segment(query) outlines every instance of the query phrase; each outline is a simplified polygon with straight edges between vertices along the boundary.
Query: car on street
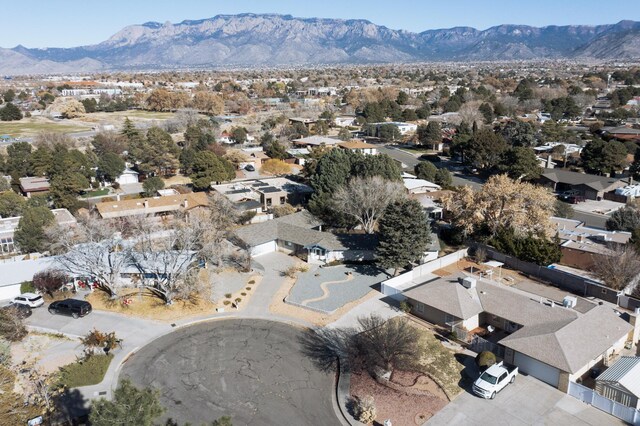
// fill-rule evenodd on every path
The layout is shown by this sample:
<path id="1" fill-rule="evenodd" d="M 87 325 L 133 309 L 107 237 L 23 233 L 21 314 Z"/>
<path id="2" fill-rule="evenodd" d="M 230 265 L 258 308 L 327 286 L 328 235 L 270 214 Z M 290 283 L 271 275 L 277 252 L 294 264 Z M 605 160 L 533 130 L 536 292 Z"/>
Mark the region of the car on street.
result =
<path id="1" fill-rule="evenodd" d="M 13 311 L 18 317 L 23 319 L 28 317 L 32 315 L 32 310 L 28 305 L 20 304 L 10 304 L 1 308 L 0 309 L 3 311 Z"/>
<path id="2" fill-rule="evenodd" d="M 24 293 L 19 296 L 15 297 L 11 302 L 13 304 L 19 304 L 28 306 L 31 308 L 36 308 L 42 306 L 44 303 L 42 296 L 34 293 Z"/>
<path id="3" fill-rule="evenodd" d="M 518 367 L 499 362 L 499 363 L 493 365 L 483 372 L 473 385 L 473 392 L 480 397 L 487 399 L 494 399 L 497 393 L 504 389 L 509 384 L 514 382 L 515 378 L 518 374 Z"/>
<path id="4" fill-rule="evenodd" d="M 90 303 L 85 301 L 74 299 L 64 299 L 66 300 L 57 301 L 53 302 L 49 305 L 48 310 L 51 314 L 55 314 L 66 315 L 71 316 L 76 319 L 88 315 L 92 311 L 92 307 Z"/>

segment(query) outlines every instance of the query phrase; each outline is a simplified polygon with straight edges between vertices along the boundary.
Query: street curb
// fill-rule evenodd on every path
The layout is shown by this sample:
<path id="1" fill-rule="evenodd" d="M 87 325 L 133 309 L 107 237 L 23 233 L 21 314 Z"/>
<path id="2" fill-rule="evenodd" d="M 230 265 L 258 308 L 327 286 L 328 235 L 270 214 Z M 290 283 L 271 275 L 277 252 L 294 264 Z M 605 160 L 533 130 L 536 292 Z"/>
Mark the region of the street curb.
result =
<path id="1" fill-rule="evenodd" d="M 346 423 L 351 426 L 367 426 L 362 423 L 354 419 L 349 413 L 346 404 L 350 395 L 350 373 L 346 367 L 338 360 L 338 380 L 336 388 L 336 397 L 339 410 L 342 415 L 342 417 Z"/>

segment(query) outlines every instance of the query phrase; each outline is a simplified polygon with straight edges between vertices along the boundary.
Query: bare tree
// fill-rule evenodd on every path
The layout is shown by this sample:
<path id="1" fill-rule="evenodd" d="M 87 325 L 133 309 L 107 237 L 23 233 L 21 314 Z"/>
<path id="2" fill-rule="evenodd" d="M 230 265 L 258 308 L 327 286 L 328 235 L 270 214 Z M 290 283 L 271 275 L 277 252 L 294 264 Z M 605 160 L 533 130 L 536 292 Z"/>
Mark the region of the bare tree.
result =
<path id="1" fill-rule="evenodd" d="M 62 253 L 56 258 L 61 270 L 75 277 L 81 277 L 95 279 L 99 289 L 103 290 L 113 298 L 117 297 L 119 290 L 127 284 L 120 275 L 129 262 L 129 248 L 122 236 L 125 225 L 124 221 L 101 221 L 90 218 L 80 220 L 75 227 L 66 229 L 54 228 L 48 230 L 48 234 L 58 232 L 58 237 L 54 244 L 52 251 Z"/>
<path id="2" fill-rule="evenodd" d="M 631 293 L 637 286 L 640 273 L 640 258 L 634 248 L 629 245 L 614 244 L 608 247 L 608 253 L 595 256 L 592 271 L 596 277 L 600 279 L 608 286 L 615 290 L 625 290 Z"/>
<path id="3" fill-rule="evenodd" d="M 376 314 L 371 314 L 370 316 L 358 318 L 360 332 L 356 337 L 356 343 L 364 368 L 370 371 L 381 369 L 386 372 L 392 372 L 395 368 L 408 369 L 413 367 L 420 354 L 419 342 L 420 338 L 419 332 L 404 319 L 400 318 L 387 320 Z"/>
<path id="4" fill-rule="evenodd" d="M 352 178 L 346 185 L 340 188 L 333 194 L 334 208 L 341 213 L 351 216 L 357 219 L 366 233 L 372 234 L 385 209 L 388 205 L 404 196 L 404 188 L 401 183 L 386 180 L 378 176 L 364 178 L 358 177 Z"/>
<path id="5" fill-rule="evenodd" d="M 11 306 L 0 310 L 0 338 L 13 342 L 22 340 L 28 333 L 23 321 L 23 317 L 17 307 Z"/>

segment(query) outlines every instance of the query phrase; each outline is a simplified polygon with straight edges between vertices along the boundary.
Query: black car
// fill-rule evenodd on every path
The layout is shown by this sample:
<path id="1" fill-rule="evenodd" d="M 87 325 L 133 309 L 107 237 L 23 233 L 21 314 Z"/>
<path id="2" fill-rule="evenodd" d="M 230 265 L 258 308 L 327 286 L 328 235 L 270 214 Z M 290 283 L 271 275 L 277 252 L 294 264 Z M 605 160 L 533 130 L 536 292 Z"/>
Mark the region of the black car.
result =
<path id="1" fill-rule="evenodd" d="M 51 314 L 56 314 L 69 315 L 74 318 L 84 317 L 92 311 L 92 307 L 90 303 L 85 301 L 74 299 L 64 299 L 66 300 L 57 301 L 53 302 L 49 305 L 48 310 Z"/>
<path id="2" fill-rule="evenodd" d="M 251 172 L 255 171 L 255 167 L 253 165 L 249 164 L 245 166 L 245 170 L 247 171 L 251 171 Z"/>
<path id="3" fill-rule="evenodd" d="M 11 304 L 1 308 L 3 311 L 14 310 L 18 316 L 18 317 L 22 318 L 26 318 L 32 315 L 32 309 L 28 305 L 20 304 Z"/>

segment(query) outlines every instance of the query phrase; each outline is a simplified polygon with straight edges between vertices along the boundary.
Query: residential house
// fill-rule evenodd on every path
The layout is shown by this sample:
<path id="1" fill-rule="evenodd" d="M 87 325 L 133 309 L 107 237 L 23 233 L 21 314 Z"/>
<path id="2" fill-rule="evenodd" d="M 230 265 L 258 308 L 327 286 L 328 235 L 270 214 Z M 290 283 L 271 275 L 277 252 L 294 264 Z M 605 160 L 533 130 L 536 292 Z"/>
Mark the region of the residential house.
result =
<path id="1" fill-rule="evenodd" d="M 386 125 L 393 125 L 397 127 L 400 134 L 404 136 L 406 134 L 415 132 L 417 129 L 417 125 L 409 123 L 401 122 L 381 122 L 377 123 L 369 123 L 366 125 L 375 130 L 375 134 L 372 136 L 379 136 L 378 133 L 380 127 Z"/>
<path id="2" fill-rule="evenodd" d="M 598 200 L 605 198 L 605 194 L 614 194 L 615 190 L 628 184 L 620 179 L 574 172 L 562 169 L 544 169 L 544 170 L 539 180 L 541 184 L 549 187 L 558 192 L 570 190 L 577 190 L 579 194 L 587 199 Z"/>
<path id="3" fill-rule="evenodd" d="M 328 263 L 333 261 L 344 260 L 355 261 L 370 260 L 374 259 L 374 250 L 377 244 L 377 239 L 375 235 L 363 234 L 350 234 L 338 235 L 321 231 L 322 223 L 308 212 L 303 211 L 264 222 L 246 226 L 235 231 L 235 239 L 242 245 L 248 248 L 252 256 L 258 256 L 268 253 L 278 251 L 298 256 L 310 263 Z"/>
<path id="4" fill-rule="evenodd" d="M 298 147 L 310 148 L 314 147 L 323 146 L 333 147 L 338 145 L 341 141 L 337 139 L 330 138 L 322 136 L 315 135 L 313 136 L 305 137 L 293 140 L 293 143 Z"/>
<path id="5" fill-rule="evenodd" d="M 134 216 L 139 215 L 153 215 L 157 216 L 168 215 L 176 212 L 187 213 L 191 210 L 208 206 L 208 198 L 206 193 L 200 192 L 196 193 L 191 193 L 175 195 L 152 197 L 139 199 L 119 200 L 103 202 L 95 204 L 95 209 L 101 218 L 105 219 Z"/>
<path id="6" fill-rule="evenodd" d="M 403 181 L 404 186 L 409 195 L 416 194 L 421 194 L 438 191 L 442 188 L 436 184 L 423 179 L 411 178 L 404 178 Z"/>
<path id="7" fill-rule="evenodd" d="M 626 244 L 631 237 L 631 233 L 624 231 L 610 231 L 588 227 L 581 222 L 576 220 L 555 217 L 551 217 L 551 221 L 555 226 L 557 234 L 561 242 L 562 259 L 560 261 L 561 264 L 584 270 L 590 270 L 599 255 L 612 253 L 608 246 L 610 243 L 622 244 Z"/>
<path id="8" fill-rule="evenodd" d="M 24 177 L 19 179 L 21 192 L 29 199 L 33 195 L 41 194 L 49 192 L 50 188 L 50 184 L 48 178 L 44 177 Z"/>
<path id="9" fill-rule="evenodd" d="M 129 168 L 125 168 L 125 169 L 115 180 L 117 183 L 121 185 L 126 184 L 134 184 L 139 182 L 139 177 L 138 179 L 139 173 Z"/>
<path id="10" fill-rule="evenodd" d="M 258 213 L 267 212 L 273 207 L 285 204 L 297 205 L 304 204 L 310 197 L 314 190 L 307 185 L 282 177 L 269 178 L 256 180 L 250 180 L 217 185 L 212 186 L 212 189 L 229 199 L 239 211 L 244 212 L 250 210 L 254 210 Z M 264 218 L 258 218 L 255 220 L 260 220 Z"/>
<path id="11" fill-rule="evenodd" d="M 0 300 L 9 300 L 21 294 L 21 283 L 32 280 L 35 274 L 50 269 L 54 266 L 53 258 L 44 257 L 35 259 L 0 262 Z"/>
<path id="12" fill-rule="evenodd" d="M 339 127 L 348 127 L 352 126 L 357 125 L 357 119 L 355 115 L 338 115 L 340 116 L 336 116 L 334 120 L 334 124 Z"/>
<path id="13" fill-rule="evenodd" d="M 365 155 L 377 155 L 377 146 L 375 145 L 369 144 L 363 141 L 359 140 L 349 140 L 351 141 L 341 142 L 337 144 L 339 148 L 352 151 L 353 152 L 357 152 L 361 153 Z"/>
<path id="14" fill-rule="evenodd" d="M 634 327 L 623 319 L 608 305 L 599 305 L 577 297 L 565 298 L 566 307 L 526 292 L 488 280 L 460 275 L 437 278 L 417 285 L 407 290 L 403 294 L 411 305 L 413 314 L 437 325 L 470 331 L 481 330 L 490 330 L 491 336 L 487 336 L 506 361 L 519 367 L 521 372 L 537 378 L 567 393 L 570 381 L 579 381 L 591 373 L 591 369 L 608 361 L 622 350 L 628 339 L 632 338 Z"/>
<path id="15" fill-rule="evenodd" d="M 17 252 L 14 242 L 14 234 L 21 218 L 20 216 L 0 219 L 0 254 L 14 253 Z M 53 209 L 51 211 L 57 224 L 64 227 L 75 226 L 77 222 L 74 216 L 66 209 Z"/>
<path id="16" fill-rule="evenodd" d="M 596 378 L 595 387 L 596 392 L 605 397 L 629 407 L 640 409 L 640 357 L 623 356 Z"/>
<path id="17" fill-rule="evenodd" d="M 293 125 L 297 123 L 304 125 L 310 131 L 314 129 L 317 123 L 317 120 L 309 118 L 295 117 L 291 117 L 293 118 L 289 118 L 289 124 Z"/>
<path id="18" fill-rule="evenodd" d="M 620 140 L 627 140 L 636 141 L 640 140 L 640 129 L 624 126 L 617 127 L 603 127 L 601 130 L 603 135 Z"/>

